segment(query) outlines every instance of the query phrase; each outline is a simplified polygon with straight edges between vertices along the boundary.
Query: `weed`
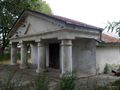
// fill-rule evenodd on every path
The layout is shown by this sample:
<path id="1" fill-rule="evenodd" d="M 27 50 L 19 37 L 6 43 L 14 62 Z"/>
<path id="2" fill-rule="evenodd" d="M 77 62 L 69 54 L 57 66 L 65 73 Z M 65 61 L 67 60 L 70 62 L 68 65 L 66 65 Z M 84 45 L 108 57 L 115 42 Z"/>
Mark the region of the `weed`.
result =
<path id="1" fill-rule="evenodd" d="M 117 70 L 119 73 L 120 71 L 120 65 Z"/>
<path id="2" fill-rule="evenodd" d="M 104 68 L 104 74 L 108 74 L 109 70 L 109 67 L 107 63 Z"/>
<path id="3" fill-rule="evenodd" d="M 45 76 L 47 75 L 42 74 L 44 75 L 39 75 L 39 76 L 35 81 L 35 90 L 48 90 L 49 89 L 48 84 L 49 86 L 49 81 L 48 77 Z"/>
<path id="4" fill-rule="evenodd" d="M 56 90 L 75 90 L 75 79 L 74 75 L 70 73 L 68 73 L 64 74 L 61 78 L 60 81 L 57 86 Z"/>

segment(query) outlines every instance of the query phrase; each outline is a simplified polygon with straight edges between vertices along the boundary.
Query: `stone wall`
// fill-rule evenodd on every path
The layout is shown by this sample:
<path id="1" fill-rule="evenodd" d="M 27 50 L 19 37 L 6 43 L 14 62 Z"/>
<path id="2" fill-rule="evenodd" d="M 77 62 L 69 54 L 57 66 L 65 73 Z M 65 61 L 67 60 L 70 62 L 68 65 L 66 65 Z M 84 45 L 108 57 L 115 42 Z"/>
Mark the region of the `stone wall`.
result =
<path id="1" fill-rule="evenodd" d="M 73 41 L 73 68 L 74 70 L 83 74 L 86 74 L 91 75 L 96 74 L 96 45 L 95 40 L 89 39 L 77 39 Z"/>

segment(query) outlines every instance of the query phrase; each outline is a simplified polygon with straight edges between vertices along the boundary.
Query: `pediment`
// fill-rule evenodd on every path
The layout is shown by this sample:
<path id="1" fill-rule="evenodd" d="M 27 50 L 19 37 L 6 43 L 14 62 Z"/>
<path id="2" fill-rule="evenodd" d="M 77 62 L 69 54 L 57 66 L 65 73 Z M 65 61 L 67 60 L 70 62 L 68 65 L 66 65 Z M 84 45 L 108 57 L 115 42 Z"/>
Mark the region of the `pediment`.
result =
<path id="1" fill-rule="evenodd" d="M 32 35 L 39 34 L 48 32 L 52 32 L 58 30 L 60 30 L 62 28 L 58 25 L 54 23 L 56 22 L 53 23 L 48 20 L 47 20 L 40 18 L 30 15 L 28 15 L 25 20 L 24 23 L 21 24 L 14 33 L 12 37 L 12 38 L 23 37 L 21 36 Z"/>
<path id="2" fill-rule="evenodd" d="M 73 35 L 75 37 L 84 37 L 91 38 L 91 35 L 93 35 L 93 38 L 98 37 L 99 37 L 100 33 L 103 29 L 93 26 L 80 22 L 66 18 L 58 16 L 52 15 L 48 15 L 38 12 L 29 10 L 25 10 L 27 11 L 24 11 L 13 26 L 11 30 L 8 34 L 7 36 L 10 40 L 17 39 L 17 40 L 22 39 L 27 37 L 31 37 L 31 38 L 33 37 L 37 38 L 35 37 L 43 38 L 43 37 L 47 38 L 55 36 L 57 36 L 54 38 L 59 37 L 57 38 L 63 37 L 63 35 L 68 36 L 69 36 L 69 37 Z M 70 32 L 66 35 L 65 34 L 65 33 L 60 35 L 59 33 L 55 35 L 52 35 L 57 31 L 59 31 L 57 32 L 62 31 L 62 32 L 66 30 L 68 33 L 68 31 Z M 69 34 L 72 33 L 71 35 Z M 30 38 L 28 38 L 26 38 L 28 39 Z"/>

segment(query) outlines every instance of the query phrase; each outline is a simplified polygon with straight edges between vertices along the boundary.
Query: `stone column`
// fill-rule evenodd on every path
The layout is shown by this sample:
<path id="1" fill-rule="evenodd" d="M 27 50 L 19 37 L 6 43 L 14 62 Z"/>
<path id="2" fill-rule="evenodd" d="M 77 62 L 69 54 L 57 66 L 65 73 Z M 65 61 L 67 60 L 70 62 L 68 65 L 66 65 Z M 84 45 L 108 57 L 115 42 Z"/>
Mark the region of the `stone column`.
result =
<path id="1" fill-rule="evenodd" d="M 22 69 L 27 68 L 28 63 L 27 60 L 27 47 L 26 43 L 22 43 L 24 42 L 20 43 L 21 49 L 21 63 L 20 68 Z"/>
<path id="2" fill-rule="evenodd" d="M 16 65 L 17 63 L 17 57 L 16 59 L 17 55 L 17 43 L 11 43 L 11 65 Z"/>
<path id="3" fill-rule="evenodd" d="M 61 61 L 61 69 L 63 75 L 65 73 L 68 72 L 72 73 L 72 40 L 61 40 L 61 59 L 60 57 Z"/>
<path id="4" fill-rule="evenodd" d="M 49 45 L 47 45 L 46 48 L 46 66 L 48 69 L 49 65 Z"/>
<path id="5" fill-rule="evenodd" d="M 44 72 L 46 69 L 46 57 L 45 46 L 42 41 L 39 41 L 38 44 L 38 66 L 36 72 L 39 73 Z"/>
<path id="6" fill-rule="evenodd" d="M 32 43 L 31 46 L 31 56 L 32 64 L 37 64 L 38 51 L 37 44 L 36 43 Z"/>

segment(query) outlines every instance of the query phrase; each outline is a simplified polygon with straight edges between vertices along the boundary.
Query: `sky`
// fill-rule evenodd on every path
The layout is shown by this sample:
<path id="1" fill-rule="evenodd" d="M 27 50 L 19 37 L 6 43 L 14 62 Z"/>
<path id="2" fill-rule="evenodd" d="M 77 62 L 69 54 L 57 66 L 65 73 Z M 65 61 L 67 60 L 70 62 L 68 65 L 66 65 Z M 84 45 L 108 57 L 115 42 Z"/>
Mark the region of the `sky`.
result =
<path id="1" fill-rule="evenodd" d="M 49 4 L 52 10 L 53 14 L 65 17 L 76 20 L 82 22 L 92 25 L 99 27 L 104 28 L 108 20 L 109 21 L 119 21 L 120 19 L 120 0 L 43 0 L 45 1 Z M 117 37 L 117 34 L 113 32 L 113 33 L 105 31 L 104 32 L 106 33 L 113 36 Z"/>

